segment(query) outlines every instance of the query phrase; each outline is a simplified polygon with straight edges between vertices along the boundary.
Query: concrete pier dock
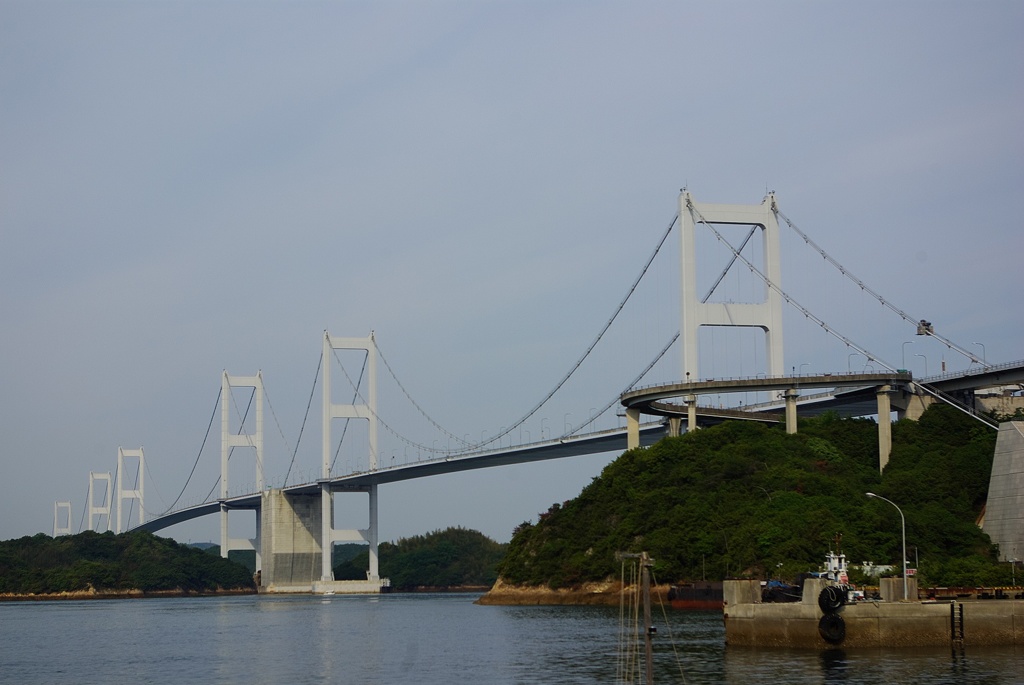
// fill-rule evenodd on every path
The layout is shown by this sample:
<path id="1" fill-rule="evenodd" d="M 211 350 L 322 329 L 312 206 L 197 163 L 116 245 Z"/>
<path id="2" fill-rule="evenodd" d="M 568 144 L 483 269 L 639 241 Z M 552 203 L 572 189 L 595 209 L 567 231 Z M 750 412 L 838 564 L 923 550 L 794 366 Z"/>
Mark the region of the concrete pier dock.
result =
<path id="1" fill-rule="evenodd" d="M 829 612 L 823 611 L 816 600 L 828 581 L 807 579 L 802 601 L 791 603 L 761 603 L 760 580 L 731 580 L 724 583 L 726 643 L 730 646 L 828 649 L 838 647 L 849 648 L 1019 645 L 1024 643 L 1024 600 L 1012 599 L 950 601 L 859 601 L 842 605 Z"/>

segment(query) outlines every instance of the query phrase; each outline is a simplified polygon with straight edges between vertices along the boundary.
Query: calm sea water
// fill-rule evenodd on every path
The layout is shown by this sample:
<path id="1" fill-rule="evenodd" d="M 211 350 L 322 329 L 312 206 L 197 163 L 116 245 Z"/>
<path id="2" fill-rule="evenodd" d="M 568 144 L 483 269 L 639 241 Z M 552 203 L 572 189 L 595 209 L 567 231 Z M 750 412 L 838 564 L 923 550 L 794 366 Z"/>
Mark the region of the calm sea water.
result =
<path id="1" fill-rule="evenodd" d="M 374 597 L 312 596 L 145 599 L 0 604 L 0 683 L 290 683 L 543 684 L 616 683 L 619 609 L 590 607 L 493 607 L 472 605 L 475 595 L 394 595 Z M 912 683 L 987 684 L 1024 683 L 1024 648 L 972 649 L 954 655 L 949 649 L 830 652 L 726 648 L 720 612 L 672 612 L 657 621 L 656 683 L 773 683 L 845 683 L 849 684 Z"/>

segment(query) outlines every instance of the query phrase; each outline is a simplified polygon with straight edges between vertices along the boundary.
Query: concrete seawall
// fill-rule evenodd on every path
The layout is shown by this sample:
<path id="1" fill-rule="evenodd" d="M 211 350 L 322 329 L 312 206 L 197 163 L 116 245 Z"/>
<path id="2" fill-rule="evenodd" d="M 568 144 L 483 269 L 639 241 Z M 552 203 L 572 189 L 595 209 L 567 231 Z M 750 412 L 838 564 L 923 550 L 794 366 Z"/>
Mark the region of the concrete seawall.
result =
<path id="1" fill-rule="evenodd" d="M 812 648 L 819 649 L 872 647 L 917 647 L 950 645 L 985 646 L 1024 644 L 1024 600 L 983 600 L 956 602 L 884 601 L 863 601 L 842 605 L 828 615 L 818 606 L 817 596 L 825 584 L 820 580 L 808 580 L 804 590 L 804 600 L 796 603 L 760 603 L 759 581 L 725 581 L 725 613 L 726 643 L 731 646 Z"/>

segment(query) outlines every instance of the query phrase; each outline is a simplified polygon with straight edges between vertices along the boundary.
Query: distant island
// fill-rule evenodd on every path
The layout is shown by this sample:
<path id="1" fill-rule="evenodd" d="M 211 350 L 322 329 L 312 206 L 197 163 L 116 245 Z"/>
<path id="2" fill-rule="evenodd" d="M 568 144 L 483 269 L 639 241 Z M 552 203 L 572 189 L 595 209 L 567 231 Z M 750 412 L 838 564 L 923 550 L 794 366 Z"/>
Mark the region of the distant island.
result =
<path id="1" fill-rule="evenodd" d="M 256 593 L 253 577 L 254 555 L 235 552 L 223 560 L 215 543 L 183 544 L 142 531 L 119 534 L 87 532 L 53 538 L 45 534 L 0 542 L 0 600 L 68 598 L 89 598 Z M 485 591 L 497 580 L 497 568 L 507 548 L 474 530 L 451 528 L 379 545 L 381 574 L 392 579 L 392 588 L 398 591 Z M 369 559 L 366 545 L 351 544 L 335 546 L 335 576 L 339 579 L 364 579 Z"/>
<path id="2" fill-rule="evenodd" d="M 145 532 L 131 532 L 119 534 L 88 532 L 53 538 L 45 534 L 0 542 L 0 599 L 123 597 L 154 595 L 231 594 L 256 593 L 252 574 L 243 566 L 205 551 Z"/>
<path id="3" fill-rule="evenodd" d="M 498 543 L 475 530 L 453 527 L 419 536 L 399 539 L 395 544 L 386 542 L 379 545 L 379 563 L 380 575 L 390 579 L 392 589 L 400 591 L 431 591 L 486 590 L 494 584 L 498 576 L 498 566 L 504 556 L 508 544 Z M 368 566 L 368 551 L 365 545 L 345 545 L 346 554 L 338 554 L 344 550 L 335 550 L 335 561 L 342 557 L 349 557 L 334 567 L 334 577 L 338 580 L 356 580 L 365 579 Z"/>
<path id="4" fill-rule="evenodd" d="M 574 499 L 554 504 L 535 521 L 518 526 L 499 569 L 500 579 L 484 603 L 527 603 L 580 602 L 579 594 L 598 594 L 611 588 L 621 569 L 615 553 L 646 551 L 655 559 L 654 575 L 661 584 L 737 577 L 794 579 L 800 573 L 818 569 L 829 549 L 845 552 L 852 565 L 865 561 L 900 567 L 900 522 L 896 510 L 864 495 L 873 491 L 898 503 L 905 514 L 908 558 L 917 571 L 920 586 L 1010 585 L 1010 565 L 997 563 L 997 550 L 977 524 L 985 506 L 996 433 L 951 407 L 935 405 L 917 421 L 902 420 L 893 425 L 893 450 L 884 474 L 878 471 L 877 424 L 870 419 L 843 419 L 832 413 L 801 421 L 799 434 L 786 434 L 783 427 L 736 421 L 663 440 L 649 448 L 630 450 L 610 464 Z M 854 570 L 853 583 L 873 580 Z"/>

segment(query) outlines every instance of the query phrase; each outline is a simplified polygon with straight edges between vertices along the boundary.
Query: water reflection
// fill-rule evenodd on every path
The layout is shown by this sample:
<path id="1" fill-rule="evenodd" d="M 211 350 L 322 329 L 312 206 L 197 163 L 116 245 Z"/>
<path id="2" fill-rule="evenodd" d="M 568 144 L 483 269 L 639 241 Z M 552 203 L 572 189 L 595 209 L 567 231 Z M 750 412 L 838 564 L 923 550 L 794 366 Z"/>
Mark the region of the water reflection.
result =
<path id="1" fill-rule="evenodd" d="M 845 651 L 841 649 L 828 649 L 820 652 L 821 669 L 825 683 L 839 683 L 848 681 L 848 664 Z"/>
<path id="2" fill-rule="evenodd" d="M 453 681 L 494 684 L 588 685 L 616 681 L 619 616 L 617 607 L 497 607 L 472 605 L 473 595 L 393 595 L 381 597 L 256 597 L 0 604 L 1 682 L 62 684 L 82 682 L 82 674 L 103 674 L 105 682 L 218 683 L 414 683 L 418 685 L 447 685 Z M 656 682 L 695 685 L 733 683 L 881 685 L 886 682 L 991 685 L 1024 682 L 1024 648 L 848 650 L 772 650 L 725 647 L 721 612 L 670 612 L 656 619 L 655 658 Z M 36 657 L 42 644 L 60 645 L 43 660 Z"/>

